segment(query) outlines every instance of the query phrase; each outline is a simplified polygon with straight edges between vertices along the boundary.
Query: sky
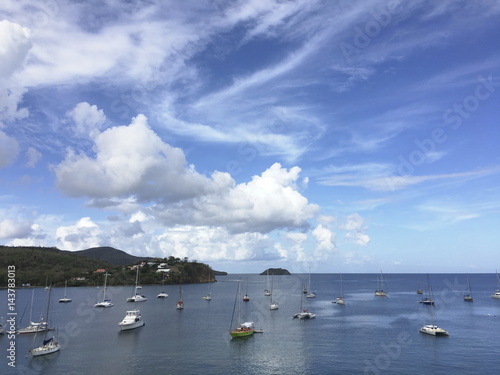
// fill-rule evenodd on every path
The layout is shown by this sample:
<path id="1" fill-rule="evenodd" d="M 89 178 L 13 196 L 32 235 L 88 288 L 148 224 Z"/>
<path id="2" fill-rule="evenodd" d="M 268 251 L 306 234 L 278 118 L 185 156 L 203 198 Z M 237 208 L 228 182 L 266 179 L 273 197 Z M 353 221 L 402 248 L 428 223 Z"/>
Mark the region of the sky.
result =
<path id="1" fill-rule="evenodd" d="M 170 1 L 44 1 L 4 0 L 0 9 L 0 244 L 15 246 L 46 246 L 73 251 L 99 246 L 111 246 L 137 256 L 190 258 L 227 272 L 261 272 L 269 267 L 282 267 L 294 272 L 493 272 L 500 267 L 500 121 L 500 3 L 492 1 L 322 1 L 318 0 Z"/>

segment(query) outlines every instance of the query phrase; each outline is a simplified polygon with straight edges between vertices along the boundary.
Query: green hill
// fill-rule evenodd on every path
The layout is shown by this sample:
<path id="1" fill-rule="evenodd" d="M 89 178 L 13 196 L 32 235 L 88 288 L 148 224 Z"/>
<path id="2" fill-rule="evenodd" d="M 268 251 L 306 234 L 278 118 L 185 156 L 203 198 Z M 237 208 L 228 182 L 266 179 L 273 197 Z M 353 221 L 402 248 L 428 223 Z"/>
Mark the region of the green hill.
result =
<path id="1" fill-rule="evenodd" d="M 139 257 L 131 255 L 121 250 L 116 249 L 111 247 L 97 247 L 88 249 L 76 251 L 72 252 L 72 253 L 87 257 L 104 261 L 109 263 L 113 265 L 126 265 L 135 264 L 139 262 L 144 261 L 152 260 L 154 258 L 144 257 Z"/>
<path id="2" fill-rule="evenodd" d="M 184 284 L 193 283 L 208 282 L 210 274 L 210 282 L 216 281 L 214 277 L 217 271 L 212 270 L 208 265 L 194 261 L 190 262 L 186 258 L 182 260 L 171 256 L 167 258 L 146 258 L 136 257 L 119 250 L 109 247 L 95 248 L 74 252 L 60 250 L 56 248 L 36 247 L 9 247 L 0 245 L 0 288 L 5 288 L 7 284 L 7 274 L 8 266 L 15 265 L 16 284 L 18 287 L 27 284 L 34 286 L 44 286 L 48 284 L 62 287 L 67 279 L 69 286 L 90 286 L 102 285 L 104 272 L 97 271 L 105 269 L 111 275 L 108 279 L 108 285 L 132 285 L 135 281 L 136 271 L 129 266 L 141 263 L 140 271 L 140 284 L 157 284 L 161 283 L 164 273 L 158 271 L 159 264 L 164 263 L 163 267 L 170 270 L 165 276 L 165 284 L 177 284 L 181 279 Z"/>

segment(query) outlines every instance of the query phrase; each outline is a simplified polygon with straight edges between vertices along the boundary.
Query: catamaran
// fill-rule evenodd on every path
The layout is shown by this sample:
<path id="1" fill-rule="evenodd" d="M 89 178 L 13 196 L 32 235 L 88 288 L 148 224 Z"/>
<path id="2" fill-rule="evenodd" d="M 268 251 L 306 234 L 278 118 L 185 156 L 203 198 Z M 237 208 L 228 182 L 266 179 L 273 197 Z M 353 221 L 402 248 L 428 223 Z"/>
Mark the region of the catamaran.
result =
<path id="1" fill-rule="evenodd" d="M 138 289 L 142 289 L 142 287 L 139 288 L 138 282 L 139 270 L 139 265 L 137 265 L 136 268 L 136 277 L 135 284 L 132 296 L 127 298 L 127 302 L 143 302 L 147 300 L 147 299 L 143 294 L 139 294 L 137 291 Z"/>
<path id="2" fill-rule="evenodd" d="M 241 280 L 238 280 L 238 286 L 233 308 L 233 312 L 231 320 L 229 333 L 231 337 L 236 338 L 246 337 L 250 336 L 254 334 L 254 322 L 247 322 L 241 323 L 241 307 L 240 290 Z M 237 304 L 238 306 L 238 313 L 237 322 L 238 324 L 236 328 L 232 329 Z"/>
<path id="3" fill-rule="evenodd" d="M 72 299 L 68 297 L 67 296 L 66 289 L 67 291 L 67 279 L 65 282 L 65 286 L 64 297 L 60 299 L 59 300 L 60 303 L 67 303 L 72 301 Z"/>
<path id="4" fill-rule="evenodd" d="M 380 278 L 377 280 L 378 286 L 377 290 L 375 290 L 374 295 L 377 296 L 387 296 L 388 293 L 386 289 L 384 289 L 385 284 L 383 278 L 383 274 L 381 270 L 380 274 Z"/>
<path id="5" fill-rule="evenodd" d="M 59 343 L 55 339 L 54 337 L 47 338 L 47 329 L 45 331 L 42 343 L 40 346 L 30 349 L 29 352 L 33 357 L 38 356 L 50 354 L 59 351 L 61 347 Z M 50 286 L 48 292 L 46 316 L 45 322 L 49 321 L 50 302 L 51 290 Z M 36 340 L 36 334 L 35 336 L 33 342 Z"/>
<path id="6" fill-rule="evenodd" d="M 107 283 L 108 272 L 105 273 L 105 278 L 103 290 L 103 296 L 102 301 L 97 302 L 94 306 L 95 307 L 99 307 L 108 308 L 114 306 L 110 299 L 106 299 Z"/>
<path id="7" fill-rule="evenodd" d="M 311 319 L 315 318 L 315 314 L 311 313 L 308 309 L 304 309 L 303 303 L 304 299 L 304 293 L 302 293 L 301 296 L 301 310 L 300 312 L 293 315 L 293 318 L 306 319 Z"/>

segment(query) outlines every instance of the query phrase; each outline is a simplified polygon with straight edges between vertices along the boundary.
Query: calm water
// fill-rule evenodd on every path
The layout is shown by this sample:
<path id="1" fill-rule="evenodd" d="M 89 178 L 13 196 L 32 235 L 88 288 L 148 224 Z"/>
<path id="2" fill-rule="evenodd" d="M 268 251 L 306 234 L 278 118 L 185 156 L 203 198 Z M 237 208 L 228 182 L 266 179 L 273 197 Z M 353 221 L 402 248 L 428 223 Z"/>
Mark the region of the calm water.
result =
<path id="1" fill-rule="evenodd" d="M 262 328 L 264 332 L 245 339 L 231 339 L 228 333 L 239 275 L 218 277 L 218 282 L 210 284 L 183 285 L 184 311 L 175 310 L 179 288 L 175 286 L 165 287 L 169 297 L 163 300 L 155 298 L 160 286 L 144 286 L 142 291 L 149 301 L 135 304 L 142 312 L 146 325 L 136 330 L 121 333 L 117 324 L 134 304 L 125 302 L 131 291 L 131 287 L 110 287 L 114 307 L 107 309 L 93 309 L 99 291 L 95 288 L 68 288 L 68 296 L 74 300 L 68 304 L 56 303 L 64 294 L 64 288 L 54 288 L 52 292 L 51 320 L 59 327 L 59 341 L 64 345 L 59 353 L 29 360 L 25 358 L 34 335 L 16 336 L 16 370 L 6 366 L 7 336 L 0 336 L 0 374 L 300 374 L 484 374 L 497 373 L 500 366 L 500 301 L 489 297 L 497 287 L 495 274 L 470 274 L 474 303 L 464 302 L 462 298 L 466 282 L 465 275 L 430 275 L 436 301 L 436 324 L 451 332 L 449 337 L 436 338 L 418 333 L 418 329 L 424 324 L 432 322 L 431 307 L 416 303 L 421 297 L 416 294 L 417 281 L 424 282 L 425 276 L 409 274 L 384 274 L 389 293 L 388 297 L 374 297 L 373 292 L 377 285 L 377 274 L 343 274 L 346 306 L 339 306 L 331 303 L 340 292 L 339 276 L 335 274 L 312 274 L 312 287 L 317 293 L 317 299 L 307 299 L 308 307 L 317 318 L 303 322 L 291 317 L 300 310 L 302 284 L 307 281 L 308 275 L 274 276 L 274 295 L 280 305 L 279 310 L 269 311 L 269 297 L 264 296 L 266 276 L 241 275 L 243 293 L 247 287 L 251 301 L 242 305 L 245 319 L 254 321 L 257 328 Z M 17 321 L 24 314 L 20 327 L 28 323 L 31 289 L 17 290 Z M 33 318 L 38 318 L 45 303 L 47 292 L 36 288 Z M 0 292 L 0 315 L 6 317 L 7 307 L 6 290 Z M 201 298 L 211 289 L 213 298 L 210 302 Z"/>

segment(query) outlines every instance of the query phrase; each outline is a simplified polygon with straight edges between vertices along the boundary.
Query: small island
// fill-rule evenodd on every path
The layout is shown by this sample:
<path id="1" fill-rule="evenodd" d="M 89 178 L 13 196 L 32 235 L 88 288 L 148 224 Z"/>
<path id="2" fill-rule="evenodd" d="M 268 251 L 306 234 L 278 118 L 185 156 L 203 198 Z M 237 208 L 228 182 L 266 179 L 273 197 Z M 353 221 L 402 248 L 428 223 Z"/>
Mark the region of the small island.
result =
<path id="1" fill-rule="evenodd" d="M 259 274 L 262 275 L 268 275 L 266 274 L 273 275 L 291 275 L 291 274 L 288 270 L 280 268 L 270 268 L 266 270 L 263 272 Z"/>

